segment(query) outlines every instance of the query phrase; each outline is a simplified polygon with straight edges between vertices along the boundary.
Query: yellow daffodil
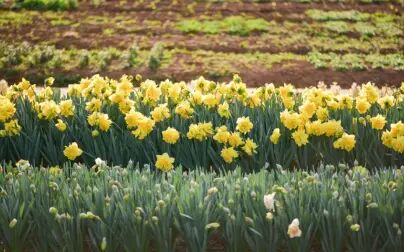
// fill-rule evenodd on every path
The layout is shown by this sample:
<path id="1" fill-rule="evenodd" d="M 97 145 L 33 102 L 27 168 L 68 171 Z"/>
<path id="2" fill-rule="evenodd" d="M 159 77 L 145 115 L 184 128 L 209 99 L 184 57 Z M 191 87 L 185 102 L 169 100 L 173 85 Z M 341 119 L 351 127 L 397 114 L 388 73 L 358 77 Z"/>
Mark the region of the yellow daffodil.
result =
<path id="1" fill-rule="evenodd" d="M 221 156 L 227 164 L 228 163 L 232 163 L 234 159 L 238 158 L 239 155 L 238 154 L 236 150 L 235 151 L 233 147 L 229 147 L 227 148 L 223 148 L 221 151 Z"/>
<path id="2" fill-rule="evenodd" d="M 241 117 L 237 119 L 237 124 L 236 129 L 242 133 L 245 134 L 249 133 L 253 127 L 253 123 L 250 121 L 249 117 Z"/>
<path id="3" fill-rule="evenodd" d="M 277 144 L 279 141 L 279 139 L 281 135 L 280 130 L 279 128 L 275 128 L 272 133 L 270 137 L 270 141 L 274 144 Z"/>
<path id="4" fill-rule="evenodd" d="M 69 145 L 70 146 L 66 146 L 65 145 L 64 154 L 68 159 L 73 161 L 74 160 L 78 157 L 82 155 L 83 151 L 79 148 L 77 143 L 75 142 L 74 142 Z"/>
<path id="5" fill-rule="evenodd" d="M 386 121 L 385 117 L 381 115 L 377 115 L 377 116 L 370 118 L 369 120 L 371 123 L 372 128 L 379 130 L 382 130 L 384 127 L 386 123 Z"/>
<path id="6" fill-rule="evenodd" d="M 64 120 L 58 119 L 56 124 L 55 125 L 58 130 L 62 132 L 64 132 L 66 130 L 67 126 L 63 121 Z"/>
<path id="7" fill-rule="evenodd" d="M 297 145 L 300 147 L 303 145 L 306 145 L 308 143 L 308 139 L 309 135 L 307 134 L 306 133 L 304 129 L 298 129 L 298 130 L 292 133 L 292 137 Z"/>
<path id="8" fill-rule="evenodd" d="M 356 135 L 351 135 L 344 133 L 341 138 L 337 139 L 333 144 L 334 148 L 343 150 L 350 151 L 354 148 L 356 143 L 355 136 Z"/>
<path id="9" fill-rule="evenodd" d="M 164 172 L 167 172 L 173 169 L 173 164 L 175 160 L 175 159 L 169 156 L 168 153 L 165 153 L 161 155 L 157 155 L 157 159 L 155 164 L 156 168 Z"/>
<path id="10" fill-rule="evenodd" d="M 164 131 L 162 132 L 162 136 L 164 141 L 167 143 L 171 144 L 175 144 L 178 140 L 180 136 L 179 132 L 174 128 L 169 127 Z"/>

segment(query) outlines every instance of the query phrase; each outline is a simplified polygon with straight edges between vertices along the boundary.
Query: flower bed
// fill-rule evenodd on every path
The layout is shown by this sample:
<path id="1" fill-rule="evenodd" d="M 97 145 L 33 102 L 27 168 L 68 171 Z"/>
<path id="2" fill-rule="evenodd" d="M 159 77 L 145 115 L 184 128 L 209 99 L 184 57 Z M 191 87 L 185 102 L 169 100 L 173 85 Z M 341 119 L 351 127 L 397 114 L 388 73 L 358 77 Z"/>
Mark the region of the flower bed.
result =
<path id="1" fill-rule="evenodd" d="M 144 166 L 142 170 L 130 163 L 128 167 L 108 167 L 104 161 L 98 159 L 97 164 L 90 168 L 76 164 L 67 164 L 63 167 L 34 168 L 26 161 L 19 161 L 15 167 L 9 166 L 3 167 L 0 176 L 0 246 L 11 251 L 25 251 L 29 248 L 35 251 L 174 251 L 181 240 L 185 240 L 187 251 L 205 251 L 213 236 L 226 251 L 347 251 L 401 251 L 404 247 L 402 232 L 404 225 L 403 211 L 404 189 L 404 169 L 383 169 L 373 174 L 360 165 L 350 168 L 344 165 L 334 166 L 330 165 L 317 167 L 318 172 L 290 172 L 279 167 L 273 172 L 264 171 L 242 176 L 241 169 L 221 174 L 207 173 L 201 170 L 184 173 L 180 167 L 168 173 L 157 173 Z"/>
<path id="2" fill-rule="evenodd" d="M 239 165 L 246 171 L 253 171 L 265 166 L 273 167 L 277 164 L 287 167 L 310 168 L 322 162 L 334 164 L 344 163 L 352 164 L 356 161 L 369 168 L 399 165 L 404 164 L 404 112 L 403 108 L 404 88 L 380 90 L 369 82 L 350 95 L 336 95 L 329 90 L 312 87 L 298 93 L 291 84 L 276 88 L 268 84 L 249 93 L 246 86 L 237 75 L 230 83 L 217 83 L 200 78 L 192 82 L 192 89 L 183 82 L 173 83 L 165 80 L 158 85 L 152 80 L 141 81 L 124 75 L 119 81 L 95 76 L 69 86 L 67 96 L 60 96 L 56 89 L 51 89 L 52 79 L 48 79 L 46 88 L 38 92 L 26 79 L 8 89 L 4 96 L 0 96 L 0 155 L 2 160 L 15 162 L 23 158 L 34 164 L 53 165 L 62 164 L 68 159 L 92 165 L 97 157 L 117 165 L 126 165 L 130 160 L 141 165 L 150 164 L 166 172 L 178 164 L 189 170 L 201 167 L 210 169 L 232 169 Z M 139 84 L 139 88 L 132 87 Z"/>

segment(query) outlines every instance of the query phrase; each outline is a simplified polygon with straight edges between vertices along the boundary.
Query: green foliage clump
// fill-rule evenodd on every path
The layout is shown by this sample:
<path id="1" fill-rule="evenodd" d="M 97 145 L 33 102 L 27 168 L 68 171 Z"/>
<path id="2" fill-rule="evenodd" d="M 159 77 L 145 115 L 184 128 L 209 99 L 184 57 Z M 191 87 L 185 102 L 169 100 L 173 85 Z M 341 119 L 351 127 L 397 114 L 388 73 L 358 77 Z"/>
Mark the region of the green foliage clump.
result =
<path id="1" fill-rule="evenodd" d="M 209 240 L 215 235 L 224 241 L 226 251 L 331 251 L 403 251 L 404 245 L 402 234 L 404 223 L 402 204 L 404 197 L 404 170 L 387 168 L 373 174 L 361 166 L 349 167 L 343 164 L 337 166 L 321 165 L 311 172 L 288 171 L 279 166 L 272 173 L 265 170 L 251 174 L 244 174 L 243 167 L 221 174 L 207 173 L 201 170 L 187 171 L 180 167 L 170 173 L 162 174 L 147 167 L 138 167 L 131 164 L 126 167 L 111 167 L 99 159 L 92 168 L 77 164 L 67 164 L 62 167 L 33 167 L 24 160 L 15 165 L 1 166 L 0 179 L 0 249 L 7 251 L 31 251 L 35 252 L 50 251 L 145 251 L 174 252 L 179 247 L 178 240 L 184 240 L 188 251 L 195 252 L 207 251 Z M 294 228 L 297 238 L 287 231 Z"/>
<path id="2" fill-rule="evenodd" d="M 128 52 L 124 55 L 125 65 L 127 67 L 133 67 L 139 63 L 139 47 L 135 44 L 134 44 L 129 48 Z"/>
<path id="3" fill-rule="evenodd" d="M 67 10 L 76 8 L 78 5 L 78 1 L 76 0 L 16 0 L 13 7 L 18 8 L 28 9 L 39 10 Z"/>
<path id="4" fill-rule="evenodd" d="M 305 12 L 307 16 L 308 16 L 313 19 L 319 21 L 338 21 L 342 20 L 355 21 L 365 21 L 369 19 L 371 15 L 369 13 L 365 13 L 354 10 L 344 11 L 325 11 L 317 9 L 310 9 Z"/>
<path id="5" fill-rule="evenodd" d="M 404 59 L 403 55 L 399 53 L 387 54 L 356 54 L 350 53 L 341 55 L 334 53 L 322 53 L 316 51 L 309 53 L 308 58 L 309 62 L 313 64 L 317 68 L 331 68 L 338 71 L 357 70 L 376 69 L 374 68 L 400 70 L 404 69 Z"/>
<path id="6" fill-rule="evenodd" d="M 164 48 L 162 44 L 160 43 L 156 43 L 151 50 L 149 54 L 148 61 L 148 67 L 153 71 L 155 71 L 161 67 L 164 54 Z"/>
<path id="7" fill-rule="evenodd" d="M 198 32 L 210 34 L 226 33 L 234 35 L 245 36 L 249 35 L 252 32 L 264 32 L 268 30 L 269 23 L 263 19 L 259 19 L 240 16 L 230 16 L 232 17 L 227 17 L 222 20 L 198 20 L 192 19 L 179 21 L 177 24 L 177 28 L 181 31 L 187 33 L 198 33 Z"/>

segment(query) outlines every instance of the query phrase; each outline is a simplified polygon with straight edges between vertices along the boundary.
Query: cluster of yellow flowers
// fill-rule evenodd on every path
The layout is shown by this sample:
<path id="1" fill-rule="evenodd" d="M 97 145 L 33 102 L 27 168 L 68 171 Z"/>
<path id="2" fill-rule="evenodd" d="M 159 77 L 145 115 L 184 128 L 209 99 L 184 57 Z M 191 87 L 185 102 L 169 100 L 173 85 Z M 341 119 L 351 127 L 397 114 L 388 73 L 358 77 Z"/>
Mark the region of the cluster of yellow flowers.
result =
<path id="1" fill-rule="evenodd" d="M 391 124 L 391 129 L 383 132 L 382 136 L 382 140 L 383 144 L 392 149 L 400 153 L 404 153 L 404 124 L 400 121 L 394 124 Z"/>
<path id="2" fill-rule="evenodd" d="M 221 155 L 226 163 L 232 163 L 234 159 L 239 158 L 239 151 L 243 150 L 247 155 L 251 156 L 256 152 L 257 144 L 253 140 L 249 138 L 245 139 L 242 138 L 242 134 L 245 135 L 249 133 L 253 129 L 253 124 L 248 117 L 241 117 L 237 119 L 236 132 L 229 132 L 226 126 L 216 127 L 216 134 L 212 137 L 215 141 L 224 146 L 221 151 Z M 240 148 L 239 150 L 236 148 Z"/>
<path id="3" fill-rule="evenodd" d="M 8 88 L 4 96 L 0 96 L 0 137 L 18 135 L 22 130 L 16 115 L 16 101 L 19 96 L 27 99 L 40 120 L 50 121 L 59 131 L 64 132 L 69 129 L 68 118 L 81 114 L 87 116 L 87 123 L 92 128 L 92 137 L 97 137 L 102 132 L 108 132 L 115 123 L 115 117 L 110 114 L 111 108 L 115 108 L 123 116 L 126 127 L 138 140 L 143 140 L 159 125 L 164 125 L 164 129 L 161 133 L 161 139 L 171 145 L 179 144 L 182 138 L 195 141 L 203 141 L 211 139 L 220 146 L 220 155 L 226 163 L 231 163 L 241 155 L 253 156 L 257 151 L 258 144 L 254 142 L 254 131 L 262 130 L 260 119 L 253 115 L 255 110 L 276 110 L 280 122 L 273 128 L 268 129 L 267 141 L 276 145 L 287 134 L 300 147 L 309 143 L 312 137 L 327 137 L 332 139 L 334 148 L 351 152 L 357 143 L 355 125 L 368 123 L 377 132 L 390 128 L 379 135 L 384 145 L 400 153 L 404 153 L 404 127 L 401 121 L 388 125 L 387 118 L 390 107 L 403 106 L 404 82 L 400 88 L 382 91 L 369 82 L 351 94 L 336 94 L 329 90 L 318 87 L 312 87 L 304 90 L 300 93 L 290 84 L 276 88 L 271 84 L 267 84 L 250 92 L 237 75 L 228 83 L 217 83 L 201 77 L 188 85 L 184 82 L 163 81 L 159 84 L 151 80 L 143 81 L 138 88 L 134 87 L 132 78 L 124 75 L 119 81 L 101 77 L 97 75 L 90 78 L 83 79 L 77 84 L 69 85 L 67 97 L 57 102 L 55 90 L 48 86 L 40 90 L 24 79 L 19 83 Z M 166 153 L 157 157 L 156 167 L 163 170 L 169 170 L 174 160 Z M 82 154 L 77 142 L 66 147 L 64 154 L 68 159 L 73 160 Z M 204 113 L 214 114 L 218 119 L 214 122 L 198 120 Z M 182 120 L 181 125 L 187 125 L 187 132 L 182 132 L 168 122 Z M 353 120 L 348 126 L 343 123 L 344 113 L 350 115 Z M 269 102 L 276 100 L 276 106 Z M 334 119 L 336 113 L 339 113 L 338 119 Z"/>
<path id="4" fill-rule="evenodd" d="M 293 111 L 294 101 L 289 98 L 293 96 L 294 89 L 289 84 L 279 88 L 279 93 L 282 101 L 286 109 L 280 113 L 280 119 L 283 125 L 288 129 L 292 131 L 292 137 L 298 146 L 308 144 L 310 136 L 320 136 L 335 137 L 339 138 L 333 144 L 334 148 L 350 151 L 355 147 L 356 142 L 355 135 L 346 133 L 339 120 L 329 119 L 329 114 L 334 112 L 347 110 L 354 114 L 356 112 L 359 116 L 353 118 L 353 123 L 359 122 L 366 125 L 367 120 L 373 129 L 379 130 L 383 130 L 386 124 L 386 120 L 385 116 L 378 114 L 373 117 L 367 114 L 365 118 L 361 116 L 368 112 L 373 104 L 378 104 L 385 114 L 389 108 L 390 108 L 403 102 L 404 82 L 400 89 L 391 94 L 380 97 L 380 90 L 371 83 L 367 83 L 358 91 L 358 97 L 346 95 L 334 95 L 331 91 L 313 87 L 303 91 L 303 103 L 298 107 L 298 111 Z M 271 138 L 272 143 L 277 143 L 280 134 L 279 129 L 275 129 Z M 385 145 L 399 152 L 400 148 L 394 148 L 385 141 L 382 141 Z"/>
<path id="5" fill-rule="evenodd" d="M 0 129 L 0 137 L 11 136 L 20 134 L 21 128 L 16 119 L 12 119 L 16 113 L 16 109 L 15 104 L 13 104 L 10 100 L 5 97 L 0 95 L 0 124 L 3 123 L 4 127 L 4 129 Z"/>

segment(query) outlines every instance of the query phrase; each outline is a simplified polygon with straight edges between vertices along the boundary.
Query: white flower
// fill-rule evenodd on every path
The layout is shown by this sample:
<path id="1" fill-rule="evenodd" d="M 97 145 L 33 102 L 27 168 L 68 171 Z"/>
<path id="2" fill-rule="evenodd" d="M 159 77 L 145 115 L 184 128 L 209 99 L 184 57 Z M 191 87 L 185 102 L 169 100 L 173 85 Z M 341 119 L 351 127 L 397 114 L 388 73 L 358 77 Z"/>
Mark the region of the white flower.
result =
<path id="1" fill-rule="evenodd" d="M 299 227 L 299 221 L 296 217 L 288 227 L 288 232 L 287 232 L 290 238 L 300 237 L 302 233 L 302 232 Z"/>
<path id="2" fill-rule="evenodd" d="M 106 161 L 105 161 L 100 158 L 96 158 L 95 160 L 95 164 L 98 166 L 105 166 L 106 165 Z"/>
<path id="3" fill-rule="evenodd" d="M 270 194 L 264 195 L 264 204 L 267 209 L 267 210 L 272 211 L 274 210 L 274 205 L 275 201 L 274 196 L 275 198 L 275 192 Z"/>

